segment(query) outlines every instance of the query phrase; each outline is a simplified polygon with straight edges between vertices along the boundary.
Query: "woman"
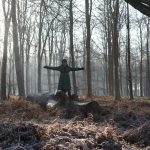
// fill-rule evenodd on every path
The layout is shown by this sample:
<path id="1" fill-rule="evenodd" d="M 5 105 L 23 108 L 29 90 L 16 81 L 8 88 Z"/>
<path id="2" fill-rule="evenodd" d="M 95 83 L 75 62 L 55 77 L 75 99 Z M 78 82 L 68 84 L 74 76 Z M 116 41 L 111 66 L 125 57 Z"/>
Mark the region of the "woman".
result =
<path id="1" fill-rule="evenodd" d="M 58 90 L 60 90 L 66 93 L 67 91 L 68 93 L 68 95 L 71 96 L 71 91 L 70 93 L 71 87 L 69 72 L 72 71 L 84 70 L 83 66 L 82 68 L 73 68 L 69 66 L 68 67 L 67 61 L 68 60 L 64 59 L 63 58 L 62 63 L 60 66 L 56 67 L 43 66 L 45 67 L 43 68 L 54 70 L 60 71 L 60 75 L 59 79 Z"/>

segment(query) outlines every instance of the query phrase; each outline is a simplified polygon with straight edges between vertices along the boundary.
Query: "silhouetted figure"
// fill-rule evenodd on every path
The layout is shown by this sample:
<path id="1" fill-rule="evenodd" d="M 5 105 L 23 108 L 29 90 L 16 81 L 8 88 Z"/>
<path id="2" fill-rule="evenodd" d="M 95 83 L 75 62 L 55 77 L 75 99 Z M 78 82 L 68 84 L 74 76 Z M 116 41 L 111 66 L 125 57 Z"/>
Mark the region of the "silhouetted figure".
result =
<path id="1" fill-rule="evenodd" d="M 60 90 L 66 93 L 67 91 L 68 93 L 68 95 L 71 96 L 71 91 L 70 93 L 71 87 L 69 72 L 72 71 L 84 70 L 83 66 L 82 68 L 73 68 L 69 66 L 68 67 L 67 61 L 68 60 L 64 59 L 63 58 L 62 63 L 60 66 L 56 67 L 44 66 L 44 68 L 54 70 L 60 71 L 60 75 L 58 87 L 58 90 Z"/>

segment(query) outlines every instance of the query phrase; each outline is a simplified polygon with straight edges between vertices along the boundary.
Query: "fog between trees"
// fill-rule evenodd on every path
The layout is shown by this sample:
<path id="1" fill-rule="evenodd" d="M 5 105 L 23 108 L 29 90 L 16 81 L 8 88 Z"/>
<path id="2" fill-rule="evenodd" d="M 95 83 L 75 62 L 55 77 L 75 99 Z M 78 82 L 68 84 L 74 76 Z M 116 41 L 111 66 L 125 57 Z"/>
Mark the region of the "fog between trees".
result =
<path id="1" fill-rule="evenodd" d="M 57 88 L 59 73 L 60 72 L 44 70 L 43 65 L 56 66 L 60 65 L 62 59 L 65 58 L 68 60 L 70 66 L 77 67 L 85 67 L 85 72 L 77 72 L 73 75 L 70 73 L 72 80 L 72 93 L 76 92 L 80 95 L 93 95 L 97 96 L 106 95 L 115 95 L 117 100 L 121 96 L 128 96 L 132 99 L 131 95 L 133 91 L 133 96 L 149 96 L 150 86 L 149 59 L 149 18 L 145 16 L 130 6 L 127 7 L 127 3 L 125 1 L 99 0 L 94 1 L 90 0 L 83 2 L 70 0 L 66 1 L 54 0 L 50 1 L 46 0 L 38 0 L 34 1 L 26 0 L 3 0 L 1 3 L 2 6 L 1 13 L 0 37 L 0 53 L 1 94 L 1 98 L 4 99 L 9 95 L 27 95 L 31 93 L 48 92 L 54 93 Z"/>

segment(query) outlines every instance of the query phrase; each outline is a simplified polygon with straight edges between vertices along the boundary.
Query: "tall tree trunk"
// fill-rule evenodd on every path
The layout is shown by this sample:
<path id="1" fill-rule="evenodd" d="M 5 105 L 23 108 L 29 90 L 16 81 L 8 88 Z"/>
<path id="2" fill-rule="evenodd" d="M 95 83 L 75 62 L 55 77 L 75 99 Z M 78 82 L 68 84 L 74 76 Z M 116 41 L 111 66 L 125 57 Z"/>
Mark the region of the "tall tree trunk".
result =
<path id="1" fill-rule="evenodd" d="M 91 16 L 91 7 L 92 7 L 91 5 L 89 9 L 89 0 L 85 0 L 85 4 L 86 18 L 86 43 L 87 59 L 86 67 L 87 69 L 87 91 L 88 89 L 87 94 L 90 98 L 92 95 L 92 89 L 91 74 L 91 28 L 90 30 L 91 26 L 90 24 Z M 92 2 L 91 0 L 91 4 L 92 6 Z"/>
<path id="2" fill-rule="evenodd" d="M 143 53 L 143 45 L 142 32 L 142 23 L 140 23 L 140 37 L 141 47 L 140 52 L 141 50 L 141 54 L 140 58 L 141 56 L 140 61 L 140 95 L 142 98 L 143 94 L 143 59 L 142 61 Z"/>
<path id="3" fill-rule="evenodd" d="M 9 62 L 9 73 L 8 77 L 9 75 L 8 84 L 8 91 L 7 93 L 8 99 L 10 95 L 13 94 L 12 91 L 12 82 L 11 81 L 12 71 L 13 67 L 12 69 L 13 57 L 13 53 L 10 57 Z"/>
<path id="4" fill-rule="evenodd" d="M 137 83 L 137 76 L 135 76 L 134 83 L 135 81 L 134 90 L 135 88 L 134 95 L 137 96 L 138 96 Z M 137 69 L 135 70 L 135 74 L 138 74 Z M 135 66 L 136 68 L 136 65 Z"/>
<path id="5" fill-rule="evenodd" d="M 111 8 L 111 0 L 107 0 L 107 18 L 108 34 L 107 40 L 108 44 L 108 72 L 109 88 L 109 93 L 107 94 L 111 95 L 109 96 L 114 95 L 114 91 L 113 89 L 114 85 L 113 78 L 114 78 L 113 71 L 113 65 L 112 50 L 112 43 L 111 38 L 112 30 L 111 17 L 112 19 Z"/>
<path id="6" fill-rule="evenodd" d="M 17 26 L 16 11 L 16 0 L 12 0 L 12 14 L 13 30 L 13 48 L 15 56 L 15 60 L 16 72 L 17 77 L 18 91 L 19 95 L 24 96 L 25 94 L 24 87 L 22 83 L 23 79 L 22 78 L 22 71 L 20 57 L 19 53 L 18 38 L 18 31 Z"/>
<path id="7" fill-rule="evenodd" d="M 119 84 L 118 65 L 119 67 L 118 62 L 119 53 L 118 42 L 118 28 L 119 12 L 119 0 L 116 0 L 115 8 L 114 12 L 113 27 L 113 37 L 112 42 L 113 40 L 113 55 L 114 69 L 115 85 L 115 100 L 120 100 L 120 93 Z"/>
<path id="8" fill-rule="evenodd" d="M 31 46 L 30 41 L 31 43 L 30 38 L 31 34 L 30 33 L 31 30 L 29 26 L 29 30 L 27 36 L 27 41 L 26 54 L 26 94 L 27 96 L 30 92 L 30 87 L 29 83 L 30 85 L 29 80 L 29 70 L 30 66 L 29 68 L 30 54 L 30 48 Z"/>
<path id="9" fill-rule="evenodd" d="M 19 3 L 19 0 L 17 4 L 18 12 L 18 25 L 19 41 L 20 53 L 20 57 L 22 72 L 22 80 L 23 78 L 22 82 L 23 87 L 24 85 L 24 49 L 25 39 L 25 35 L 26 29 L 25 31 L 26 27 L 25 29 L 26 25 L 26 21 L 27 9 L 27 0 L 23 0 L 25 1 L 20 1 Z"/>
<path id="10" fill-rule="evenodd" d="M 69 10 L 70 14 L 69 12 L 70 16 L 70 32 L 69 30 L 70 34 L 70 49 L 71 59 L 72 67 L 75 68 L 74 52 L 73 37 L 73 7 L 72 9 L 73 5 L 72 2 L 73 4 L 73 0 L 70 0 L 70 5 Z M 73 84 L 73 89 L 75 94 L 77 94 L 77 92 L 76 79 L 75 72 L 72 72 Z"/>
<path id="11" fill-rule="evenodd" d="M 5 5 L 5 1 L 2 1 L 3 9 L 5 20 L 4 25 L 5 25 L 4 40 L 3 55 L 2 62 L 2 66 L 1 81 L 1 99 L 4 99 L 2 100 L 6 99 L 6 88 L 7 90 L 6 86 L 6 82 L 7 68 L 7 57 L 8 41 L 8 37 L 10 25 L 11 17 L 11 11 L 9 3 L 6 11 Z"/>
<path id="12" fill-rule="evenodd" d="M 149 57 L 149 33 L 150 35 L 149 28 L 150 21 L 148 17 L 147 30 L 147 44 L 146 42 L 147 48 L 147 83 L 146 81 L 147 85 L 147 96 L 150 96 L 150 70 Z"/>
<path id="13" fill-rule="evenodd" d="M 123 66 L 119 65 L 119 74 L 120 86 L 120 94 L 123 95 L 123 90 L 122 77 L 122 67 Z"/>
<path id="14" fill-rule="evenodd" d="M 43 23 L 42 8 L 43 4 L 43 0 L 41 0 L 40 7 L 40 12 L 39 23 L 40 21 L 39 26 L 39 32 L 38 39 L 39 37 L 38 46 L 38 59 L 37 57 L 38 65 L 38 93 L 41 93 L 42 90 L 41 85 L 41 69 L 42 63 L 41 65 L 42 61 L 42 57 L 43 55 L 41 53 L 42 49 L 41 51 L 42 45 L 42 33 Z"/>
<path id="15" fill-rule="evenodd" d="M 9 21 L 6 17 L 5 19 L 5 31 L 4 35 L 5 33 L 4 38 L 4 45 L 3 54 L 2 63 L 2 67 L 1 82 L 1 99 L 5 100 L 6 98 L 6 77 L 7 63 L 7 51 L 8 47 L 7 49 L 8 41 L 8 36 L 10 24 L 10 18 Z"/>
<path id="16" fill-rule="evenodd" d="M 128 86 L 129 88 L 128 75 L 129 75 L 128 70 L 129 72 L 128 67 L 128 54 L 127 50 L 128 48 L 126 44 L 126 59 L 125 57 L 126 61 L 126 81 L 125 79 L 126 87 L 126 96 L 130 95 L 129 94 L 129 89 Z"/>
<path id="17" fill-rule="evenodd" d="M 53 38 L 54 40 L 53 31 L 53 26 L 52 24 L 51 35 L 52 33 L 51 38 L 51 40 L 49 36 L 49 67 L 51 65 L 52 61 L 53 47 Z M 51 83 L 52 85 L 51 78 L 51 70 L 47 69 L 48 81 L 48 86 L 50 92 L 51 90 L 51 86 L 52 88 Z"/>
<path id="18" fill-rule="evenodd" d="M 129 6 L 127 3 L 127 30 L 128 34 L 127 32 L 128 38 L 127 42 L 128 40 L 128 46 L 127 50 L 128 56 L 128 78 L 129 86 L 130 96 L 130 100 L 134 99 L 133 98 L 133 95 L 132 82 L 131 68 L 130 53 L 130 25 L 129 10 Z"/>
<path id="19" fill-rule="evenodd" d="M 84 27 L 83 30 L 83 66 L 86 66 L 86 32 Z M 82 96 L 84 94 L 85 95 L 87 90 L 87 86 L 85 85 L 87 85 L 87 81 L 85 77 L 86 77 L 87 72 L 86 68 L 83 72 L 83 89 Z"/>

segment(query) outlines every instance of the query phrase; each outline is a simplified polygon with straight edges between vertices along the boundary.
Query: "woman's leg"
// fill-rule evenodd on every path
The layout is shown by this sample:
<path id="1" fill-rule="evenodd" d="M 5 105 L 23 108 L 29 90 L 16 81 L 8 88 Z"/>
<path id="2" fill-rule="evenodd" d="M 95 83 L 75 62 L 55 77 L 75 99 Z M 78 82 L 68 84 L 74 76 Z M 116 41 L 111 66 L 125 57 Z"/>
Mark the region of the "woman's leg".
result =
<path id="1" fill-rule="evenodd" d="M 68 96 L 71 97 L 71 92 L 72 91 L 68 90 Z"/>

